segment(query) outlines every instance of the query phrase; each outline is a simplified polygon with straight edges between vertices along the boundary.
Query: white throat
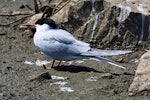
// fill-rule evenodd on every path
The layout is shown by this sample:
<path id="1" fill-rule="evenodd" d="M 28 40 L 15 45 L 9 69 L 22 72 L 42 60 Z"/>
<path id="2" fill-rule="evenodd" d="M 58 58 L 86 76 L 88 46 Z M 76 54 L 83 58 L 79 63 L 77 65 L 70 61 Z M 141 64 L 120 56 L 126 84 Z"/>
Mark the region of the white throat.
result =
<path id="1" fill-rule="evenodd" d="M 36 26 L 36 31 L 45 31 L 51 29 L 53 29 L 47 24 L 39 25 L 38 23 Z"/>

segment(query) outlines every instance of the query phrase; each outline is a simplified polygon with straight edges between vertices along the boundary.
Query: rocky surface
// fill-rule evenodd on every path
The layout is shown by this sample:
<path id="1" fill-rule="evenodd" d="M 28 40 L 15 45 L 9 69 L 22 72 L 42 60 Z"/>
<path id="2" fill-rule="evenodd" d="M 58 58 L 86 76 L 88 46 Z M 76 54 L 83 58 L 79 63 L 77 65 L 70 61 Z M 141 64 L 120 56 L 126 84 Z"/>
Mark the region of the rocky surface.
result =
<path id="1" fill-rule="evenodd" d="M 139 60 L 139 63 L 137 69 L 135 73 L 135 76 L 133 81 L 131 85 L 130 86 L 128 91 L 131 92 L 128 94 L 133 95 L 134 95 L 138 93 L 142 93 L 144 91 L 148 93 L 149 93 L 150 89 L 150 51 L 146 52 L 144 55 L 143 54 Z"/>
<path id="2" fill-rule="evenodd" d="M 150 2 L 147 0 L 121 0 L 123 1 L 119 0 L 105 0 L 106 2 L 110 2 L 112 5 L 119 6 L 120 4 L 125 7 L 130 7 L 132 11 L 133 12 L 138 13 L 142 13 L 148 15 L 150 15 L 150 11 L 149 13 L 150 9 L 150 6 L 149 8 Z"/>
<path id="3" fill-rule="evenodd" d="M 120 48 L 123 49 L 134 49 L 138 45 L 143 43 L 143 41 L 147 42 L 146 44 L 148 44 L 150 39 L 150 34 L 149 36 L 150 30 L 149 26 L 150 21 L 149 10 L 150 9 L 148 5 L 150 1 L 146 0 L 142 2 L 143 1 L 138 1 L 132 0 L 124 1 L 114 0 L 83 0 L 83 1 L 77 0 L 72 0 L 63 8 L 55 14 L 50 17 L 55 20 L 61 27 L 66 29 L 80 39 L 90 43 L 98 48 L 106 48 L 108 47 L 114 49 Z M 147 49 L 148 46 L 149 45 L 145 45 Z"/>

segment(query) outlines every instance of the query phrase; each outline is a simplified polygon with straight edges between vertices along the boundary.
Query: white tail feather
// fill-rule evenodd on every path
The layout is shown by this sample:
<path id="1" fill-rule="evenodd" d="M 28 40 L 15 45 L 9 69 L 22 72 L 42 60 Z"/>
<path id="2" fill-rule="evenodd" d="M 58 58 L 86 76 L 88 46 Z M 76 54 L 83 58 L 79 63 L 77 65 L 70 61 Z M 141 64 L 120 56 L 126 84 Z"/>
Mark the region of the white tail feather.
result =
<path id="1" fill-rule="evenodd" d="M 116 64 L 112 62 L 108 59 L 102 57 L 92 56 L 90 57 L 89 58 L 89 59 L 94 60 L 101 62 L 110 64 L 123 69 L 127 69 L 126 68 L 120 65 Z"/>
<path id="2" fill-rule="evenodd" d="M 112 56 L 124 54 L 130 53 L 133 51 L 129 50 L 104 50 L 96 49 L 92 49 L 88 51 L 81 54 L 81 55 L 92 56 Z"/>

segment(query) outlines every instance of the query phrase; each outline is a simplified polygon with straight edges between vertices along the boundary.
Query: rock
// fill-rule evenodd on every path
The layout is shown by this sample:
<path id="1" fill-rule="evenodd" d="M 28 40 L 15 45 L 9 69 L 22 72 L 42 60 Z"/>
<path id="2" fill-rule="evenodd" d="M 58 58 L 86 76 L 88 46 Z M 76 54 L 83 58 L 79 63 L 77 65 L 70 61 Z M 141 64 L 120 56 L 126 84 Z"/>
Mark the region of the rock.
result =
<path id="1" fill-rule="evenodd" d="M 94 12 L 92 12 L 92 5 L 93 5 L 91 0 L 85 0 L 81 1 L 75 2 L 72 5 L 68 3 L 68 5 L 66 9 L 65 7 L 62 9 L 56 14 L 51 17 L 52 19 L 56 20 L 57 23 L 61 24 L 62 28 L 63 28 L 70 32 L 75 36 L 83 40 L 84 41 L 92 43 L 96 43 L 96 47 L 100 48 L 107 48 L 105 47 L 114 48 L 115 45 L 117 49 L 119 47 L 126 49 L 131 49 L 131 47 L 135 47 L 138 42 L 141 43 L 142 41 L 146 41 L 150 39 L 149 21 L 150 17 L 148 12 L 140 11 L 140 9 L 137 9 L 138 4 L 134 5 L 131 3 L 119 1 L 115 1 L 111 2 L 111 0 L 95 0 L 94 3 Z M 147 9 L 145 8 L 143 7 L 143 9 Z M 146 1 L 149 2 L 146 4 L 150 3 L 150 2 Z M 102 46 L 103 43 L 103 47 Z"/>
<path id="2" fill-rule="evenodd" d="M 43 13 L 40 13 L 36 14 L 30 17 L 27 22 L 24 23 L 26 24 L 22 24 L 18 27 L 23 28 L 29 28 L 25 25 L 28 24 L 33 24 L 39 19 L 42 17 Z"/>
<path id="3" fill-rule="evenodd" d="M 150 11 L 149 13 L 150 7 L 149 9 L 150 1 L 148 0 L 105 0 L 106 2 L 110 2 L 111 4 L 115 6 L 122 5 L 122 7 L 130 7 L 132 11 L 132 12 L 137 13 L 141 13 L 145 14 L 150 15 Z"/>
<path id="4" fill-rule="evenodd" d="M 68 31 L 78 38 L 86 42 L 90 42 L 92 47 L 102 48 L 117 49 L 136 49 L 137 45 L 142 44 L 143 41 L 149 41 L 150 39 L 150 24 L 149 26 L 150 20 L 150 14 L 148 10 L 150 10 L 148 4 L 150 4 L 149 0 L 142 2 L 142 0 L 126 0 L 122 1 L 118 0 L 70 0 L 64 0 L 58 1 L 52 0 L 52 2 L 48 5 L 54 7 L 52 11 L 53 13 L 51 17 L 49 17 L 55 20 L 59 27 L 64 29 Z M 31 18 L 28 23 L 34 22 L 38 19 L 44 14 L 40 13 L 31 17 Z M 149 46 L 148 42 L 147 44 L 147 48 Z M 141 49 L 143 48 L 138 47 Z"/>
<path id="5" fill-rule="evenodd" d="M 29 19 L 28 23 L 31 24 L 35 23 L 38 19 L 42 18 L 43 13 L 39 13 L 34 15 Z"/>
<path id="6" fill-rule="evenodd" d="M 51 75 L 46 71 L 44 72 L 43 72 L 37 75 L 34 75 L 30 76 L 29 81 L 40 80 L 38 81 L 46 80 L 44 79 L 48 80 L 52 79 Z"/>
<path id="7" fill-rule="evenodd" d="M 78 3 L 77 2 L 79 2 L 79 0 L 71 0 L 70 2 L 67 3 L 67 2 L 63 3 L 61 5 L 59 5 L 60 7 L 59 8 L 61 8 L 62 7 L 62 9 L 59 11 L 57 13 L 50 17 L 57 22 L 57 24 L 60 24 L 60 23 L 65 23 L 65 22 L 68 22 L 68 18 L 69 18 L 68 14 L 71 6 L 73 6 Z M 65 4 L 66 4 L 66 5 Z M 65 6 L 64 5 L 65 5 Z M 63 6 L 64 6 L 64 7 Z"/>
<path id="8" fill-rule="evenodd" d="M 136 71 L 134 79 L 128 90 L 129 91 L 129 95 L 133 94 L 132 95 L 139 93 L 143 91 L 150 91 L 150 50 L 143 55 L 141 57 Z"/>

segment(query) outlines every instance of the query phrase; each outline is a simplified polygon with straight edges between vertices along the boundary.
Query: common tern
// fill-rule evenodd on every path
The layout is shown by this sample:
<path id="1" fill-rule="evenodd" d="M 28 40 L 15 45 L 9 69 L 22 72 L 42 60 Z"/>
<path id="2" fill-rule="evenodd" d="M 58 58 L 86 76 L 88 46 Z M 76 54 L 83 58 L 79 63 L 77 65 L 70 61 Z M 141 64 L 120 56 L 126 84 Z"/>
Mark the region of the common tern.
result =
<path id="1" fill-rule="evenodd" d="M 124 54 L 133 52 L 130 50 L 103 50 L 91 48 L 89 44 L 76 39 L 73 35 L 65 30 L 59 29 L 56 24 L 55 21 L 49 18 L 41 18 L 34 24 L 28 24 L 27 26 L 33 29 L 36 29 L 36 31 L 33 38 L 35 46 L 41 51 L 53 59 L 53 63 L 52 63 L 51 67 L 45 67 L 48 69 L 52 69 L 50 68 L 54 67 L 55 60 L 56 60 L 60 61 L 58 65 L 56 66 L 59 66 L 62 60 L 63 61 L 67 61 L 79 59 L 88 59 L 95 60 L 101 62 L 107 63 L 124 69 L 126 68 L 122 66 L 112 62 L 110 60 L 103 57 L 101 56 L 110 56 Z"/>

